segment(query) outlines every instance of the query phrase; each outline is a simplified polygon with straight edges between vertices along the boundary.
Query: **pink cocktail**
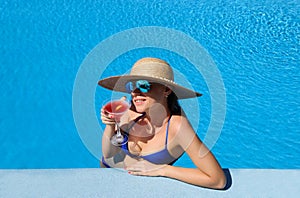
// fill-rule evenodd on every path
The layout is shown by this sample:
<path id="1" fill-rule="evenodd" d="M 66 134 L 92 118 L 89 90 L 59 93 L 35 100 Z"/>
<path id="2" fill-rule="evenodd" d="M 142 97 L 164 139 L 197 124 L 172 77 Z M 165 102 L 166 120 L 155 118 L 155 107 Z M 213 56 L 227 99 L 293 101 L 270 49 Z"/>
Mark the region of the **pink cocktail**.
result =
<path id="1" fill-rule="evenodd" d="M 120 129 L 120 119 L 125 112 L 130 109 L 130 105 L 127 101 L 123 100 L 114 100 L 109 102 L 104 105 L 104 110 L 108 113 L 112 115 L 116 122 L 117 128 L 117 133 L 111 139 L 111 143 L 116 146 L 120 146 L 127 143 L 128 139 L 128 137 L 124 134 L 123 136 Z"/>
<path id="2" fill-rule="evenodd" d="M 109 113 L 113 115 L 116 120 L 119 120 L 124 113 L 130 108 L 130 104 L 126 101 L 122 100 L 115 100 L 110 102 L 109 102 L 104 106 L 104 110 Z"/>

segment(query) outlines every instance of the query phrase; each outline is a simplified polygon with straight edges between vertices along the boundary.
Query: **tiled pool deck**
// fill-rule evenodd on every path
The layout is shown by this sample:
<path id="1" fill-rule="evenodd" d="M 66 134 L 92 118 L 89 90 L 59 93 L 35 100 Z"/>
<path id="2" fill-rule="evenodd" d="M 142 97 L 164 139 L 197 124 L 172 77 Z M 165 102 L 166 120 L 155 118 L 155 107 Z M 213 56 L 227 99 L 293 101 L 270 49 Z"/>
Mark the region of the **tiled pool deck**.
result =
<path id="1" fill-rule="evenodd" d="M 230 175 L 232 179 L 232 184 L 230 188 L 226 190 L 220 191 L 202 188 L 191 185 L 175 180 L 159 177 L 147 177 L 133 176 L 121 170 L 113 169 L 36 169 L 14 170 L 0 170 L 0 198 L 13 197 L 71 197 L 107 197 L 111 198 L 116 197 L 206 197 L 299 197 L 300 191 L 300 170 L 257 169 L 229 169 Z"/>

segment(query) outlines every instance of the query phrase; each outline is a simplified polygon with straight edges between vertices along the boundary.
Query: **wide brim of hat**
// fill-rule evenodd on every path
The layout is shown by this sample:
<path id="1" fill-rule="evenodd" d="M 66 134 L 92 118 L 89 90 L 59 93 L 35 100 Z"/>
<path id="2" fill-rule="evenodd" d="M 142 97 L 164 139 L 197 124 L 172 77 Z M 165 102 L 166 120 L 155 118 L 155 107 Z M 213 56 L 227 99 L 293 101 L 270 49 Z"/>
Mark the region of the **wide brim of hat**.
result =
<path id="1" fill-rule="evenodd" d="M 101 86 L 110 90 L 122 92 L 126 92 L 126 90 L 125 86 L 127 82 L 134 80 L 139 80 L 141 79 L 146 80 L 164 85 L 170 88 L 176 95 L 179 99 L 191 98 L 196 97 L 202 96 L 202 94 L 191 90 L 179 85 L 176 83 L 167 79 L 162 78 L 145 76 L 137 75 L 124 75 L 122 76 L 113 76 L 106 78 L 102 79 L 97 83 Z"/>

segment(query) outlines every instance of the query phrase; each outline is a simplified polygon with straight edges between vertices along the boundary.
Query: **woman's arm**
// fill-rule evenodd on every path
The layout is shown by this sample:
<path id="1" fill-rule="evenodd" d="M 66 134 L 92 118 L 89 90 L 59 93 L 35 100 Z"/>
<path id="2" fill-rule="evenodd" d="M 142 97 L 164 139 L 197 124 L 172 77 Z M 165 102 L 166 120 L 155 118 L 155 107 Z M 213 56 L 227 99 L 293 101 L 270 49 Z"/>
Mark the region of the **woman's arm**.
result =
<path id="1" fill-rule="evenodd" d="M 201 141 L 196 134 L 186 117 L 181 117 L 179 121 L 174 124 L 175 126 L 173 129 L 176 134 L 174 140 L 178 144 L 184 149 L 191 159 L 197 168 L 186 168 L 171 166 L 166 166 L 163 172 L 163 176 L 172 178 L 196 185 L 210 188 L 221 189 L 226 185 L 226 178 L 222 169 L 212 153 L 209 150 Z M 179 119 L 179 117 L 176 118 Z"/>
<path id="2" fill-rule="evenodd" d="M 148 176 L 161 176 L 175 179 L 191 184 L 203 187 L 211 188 L 216 189 L 223 189 L 226 184 L 226 179 L 223 171 L 218 164 L 211 153 L 207 155 L 209 156 L 205 156 L 202 162 L 205 167 L 204 169 L 201 167 L 194 168 L 190 168 L 178 167 L 170 165 L 159 165 L 151 163 L 145 160 L 141 160 L 133 164 L 129 167 L 127 167 L 128 172 L 133 175 Z"/>
<path id="3" fill-rule="evenodd" d="M 120 148 L 116 146 L 112 145 L 110 140 L 111 138 L 115 133 L 115 126 L 113 125 L 106 125 L 102 138 L 102 153 L 104 158 L 110 158 L 114 156 L 114 155 L 120 151 Z"/>
<path id="4" fill-rule="evenodd" d="M 186 151 L 194 163 L 198 168 L 187 168 L 171 166 L 169 165 L 163 168 L 161 172 L 162 176 L 176 179 L 188 183 L 195 185 L 211 188 L 218 189 L 222 189 L 226 184 L 226 178 L 223 171 L 215 158 L 211 152 L 203 145 L 196 135 L 191 144 Z M 199 148 L 201 148 L 201 153 Z"/>
<path id="5" fill-rule="evenodd" d="M 145 164 L 143 166 L 139 165 L 134 166 L 134 168 L 130 170 L 130 173 L 134 175 L 157 176 L 162 176 L 171 178 L 195 185 L 209 188 L 220 189 L 224 188 L 226 184 L 226 178 L 222 169 L 217 161 L 213 155 L 205 146 L 196 135 L 194 131 L 186 118 L 182 117 L 181 116 L 180 120 L 173 120 L 172 132 L 175 137 L 171 141 L 176 141 L 175 144 L 181 146 L 187 153 L 197 168 L 191 168 L 177 167 L 169 165 L 155 165 L 153 164 L 149 165 L 149 162 L 138 162 Z"/>

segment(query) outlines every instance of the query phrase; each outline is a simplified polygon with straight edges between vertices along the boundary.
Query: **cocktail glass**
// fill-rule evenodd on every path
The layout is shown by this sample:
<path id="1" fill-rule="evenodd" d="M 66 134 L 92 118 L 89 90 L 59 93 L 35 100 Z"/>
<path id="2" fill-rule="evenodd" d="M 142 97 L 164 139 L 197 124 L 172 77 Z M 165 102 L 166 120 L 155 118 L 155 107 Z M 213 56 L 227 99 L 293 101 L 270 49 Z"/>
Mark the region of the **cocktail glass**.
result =
<path id="1" fill-rule="evenodd" d="M 105 104 L 104 106 L 104 110 L 108 113 L 114 116 L 114 118 L 116 122 L 117 128 L 117 132 L 111 139 L 111 143 L 116 146 L 120 146 L 126 144 L 128 140 L 128 136 L 124 134 L 121 133 L 120 126 L 120 119 L 124 114 L 125 112 L 129 110 L 130 106 L 130 103 L 124 100 L 118 99 L 120 100 L 112 100 Z"/>

